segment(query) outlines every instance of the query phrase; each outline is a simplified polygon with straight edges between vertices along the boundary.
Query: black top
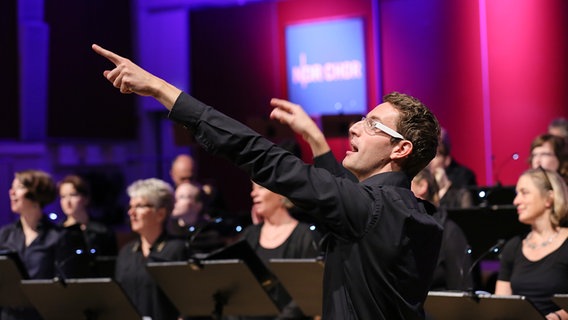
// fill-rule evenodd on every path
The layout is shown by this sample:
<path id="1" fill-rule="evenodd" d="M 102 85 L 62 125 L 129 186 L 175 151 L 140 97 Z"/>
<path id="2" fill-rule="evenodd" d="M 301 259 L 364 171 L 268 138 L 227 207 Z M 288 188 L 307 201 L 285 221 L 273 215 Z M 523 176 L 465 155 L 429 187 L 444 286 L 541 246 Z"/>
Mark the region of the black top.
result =
<path id="1" fill-rule="evenodd" d="M 25 237 L 20 220 L 5 226 L 0 229 L 0 249 L 7 250 L 17 253 L 27 272 L 28 279 L 51 279 L 57 276 L 65 278 L 67 274 L 73 271 L 67 268 L 66 255 L 69 251 L 64 246 L 65 243 L 61 229 L 55 225 L 44 215 L 37 226 L 38 237 L 31 242 L 29 246 L 25 247 Z M 11 319 L 28 320 L 41 319 L 40 315 L 32 308 L 3 308 L 0 319 L 5 320 Z"/>
<path id="2" fill-rule="evenodd" d="M 68 276 L 75 278 L 90 277 L 105 277 L 110 276 L 103 266 L 105 266 L 102 257 L 115 257 L 117 254 L 117 243 L 114 231 L 103 224 L 91 221 L 82 228 L 80 224 L 75 224 L 67 227 L 63 227 L 66 242 L 65 246 L 69 251 L 66 256 L 73 257 L 67 259 L 66 265 L 73 266 L 73 273 Z"/>
<path id="3" fill-rule="evenodd" d="M 476 175 L 472 170 L 465 166 L 460 164 L 453 159 L 452 159 L 451 163 L 445 170 L 448 177 L 452 184 L 458 187 L 477 186 Z"/>
<path id="4" fill-rule="evenodd" d="M 306 164 L 292 154 L 280 148 L 247 127 L 198 101 L 183 92 L 178 98 L 169 115 L 174 120 L 181 123 L 194 132 L 194 137 L 207 151 L 224 156 L 249 173 L 253 181 L 275 192 L 286 196 L 299 208 L 323 221 L 331 234 L 327 249 L 324 276 L 323 318 L 327 320 L 336 319 L 417 319 L 424 318 L 423 304 L 431 282 L 441 242 L 442 228 L 427 212 L 423 204 L 416 199 L 410 189 L 410 178 L 402 172 L 393 172 L 378 174 L 360 183 L 334 176 L 329 171 Z"/>
<path id="5" fill-rule="evenodd" d="M 310 230 L 310 225 L 302 222 L 299 222 L 285 242 L 276 248 L 270 249 L 263 248 L 259 243 L 261 229 L 263 224 L 252 225 L 248 227 L 243 231 L 242 238 L 246 240 L 253 249 L 259 256 L 266 265 L 270 259 L 289 259 L 312 258 L 316 258 L 319 254 L 318 243 L 319 235 L 314 231 Z"/>
<path id="6" fill-rule="evenodd" d="M 185 241 L 170 238 L 166 234 L 162 234 L 156 241 L 152 247 L 148 257 L 144 257 L 142 252 L 140 240 L 134 240 L 126 244 L 120 251 L 116 263 L 115 278 L 142 316 L 148 316 L 154 319 L 177 319 L 179 313 L 173 304 L 167 297 L 147 271 L 146 266 L 147 262 L 179 261 L 187 259 Z"/>
<path id="7" fill-rule="evenodd" d="M 195 224 L 181 227 L 174 218 L 168 221 L 168 233 L 173 237 L 186 241 L 189 256 L 199 256 L 207 254 L 224 247 L 226 243 L 224 238 L 219 230 L 221 227 L 225 227 L 226 224 L 225 219 L 219 218 L 209 220 L 209 219 L 202 218 Z"/>
<path id="8" fill-rule="evenodd" d="M 512 290 L 513 294 L 525 296 L 532 301 L 541 314 L 544 315 L 562 309 L 550 300 L 554 294 L 568 293 L 568 243 L 567 239 L 557 250 L 537 261 L 531 261 L 526 258 L 522 252 L 522 241 L 523 237 L 518 236 L 509 240 L 504 247 L 501 256 L 501 265 L 498 280 L 507 281 L 511 283 Z"/>

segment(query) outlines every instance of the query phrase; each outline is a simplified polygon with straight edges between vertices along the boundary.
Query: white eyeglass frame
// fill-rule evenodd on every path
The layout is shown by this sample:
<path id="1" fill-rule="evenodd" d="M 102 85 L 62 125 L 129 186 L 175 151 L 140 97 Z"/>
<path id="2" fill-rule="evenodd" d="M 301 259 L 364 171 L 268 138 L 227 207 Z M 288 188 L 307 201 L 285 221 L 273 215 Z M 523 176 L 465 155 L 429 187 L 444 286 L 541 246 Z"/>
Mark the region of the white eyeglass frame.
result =
<path id="1" fill-rule="evenodd" d="M 363 116 L 361 120 L 365 124 L 363 125 L 369 124 L 370 128 L 375 128 L 380 130 L 392 137 L 395 138 L 402 139 L 400 140 L 405 140 L 405 139 L 401 134 L 385 125 L 377 120 Z"/>

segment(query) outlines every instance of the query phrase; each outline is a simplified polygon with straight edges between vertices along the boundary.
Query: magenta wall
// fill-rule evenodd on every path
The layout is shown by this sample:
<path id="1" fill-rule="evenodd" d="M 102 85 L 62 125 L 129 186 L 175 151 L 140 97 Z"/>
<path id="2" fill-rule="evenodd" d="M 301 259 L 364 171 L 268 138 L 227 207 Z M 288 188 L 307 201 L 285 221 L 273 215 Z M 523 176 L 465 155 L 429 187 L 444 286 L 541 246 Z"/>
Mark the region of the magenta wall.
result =
<path id="1" fill-rule="evenodd" d="M 245 122 L 252 117 L 266 117 L 270 110 L 269 97 L 286 97 L 286 80 L 284 56 L 284 27 L 289 23 L 342 17 L 361 16 L 365 18 L 366 30 L 369 96 L 369 107 L 376 105 L 383 94 L 396 90 L 416 96 L 432 109 L 451 135 L 455 159 L 476 171 L 479 185 L 493 185 L 497 180 L 506 185 L 514 185 L 518 176 L 527 166 L 528 149 L 533 138 L 545 130 L 549 120 L 558 116 L 568 117 L 567 98 L 568 4 L 562 0 L 482 0 L 470 1 L 436 0 L 429 1 L 413 0 L 291 0 L 224 8 L 193 10 L 191 14 L 192 90 L 196 96 Z M 206 178 L 234 183 L 222 186 L 224 192 L 235 196 L 228 206 L 246 210 L 248 198 L 247 178 L 221 162 L 199 153 L 200 162 L 213 165 L 201 171 Z M 336 156 L 341 160 L 348 145 L 345 138 L 328 139 Z M 520 160 L 511 160 L 512 153 L 519 153 Z"/>
<path id="2" fill-rule="evenodd" d="M 514 184 L 518 176 L 527 166 L 526 161 L 531 140 L 538 134 L 546 130 L 547 123 L 554 117 L 568 115 L 566 105 L 568 77 L 566 62 L 566 47 L 568 14 L 567 3 L 561 0 L 551 1 L 524 0 L 476 1 L 384 1 L 380 5 L 382 61 L 384 92 L 398 90 L 412 94 L 424 101 L 437 115 L 442 125 L 447 128 L 452 138 L 454 155 L 457 160 L 473 168 L 481 185 L 491 185 L 498 180 L 504 184 Z M 513 153 L 520 153 L 519 161 L 510 160 Z"/>
<path id="3" fill-rule="evenodd" d="M 519 152 L 522 161 L 504 167 L 501 173 L 502 181 L 514 182 L 519 173 L 527 167 L 526 160 L 529 154 L 530 143 L 535 136 L 545 131 L 548 123 L 554 117 L 568 115 L 568 67 L 567 63 L 568 51 L 568 2 L 561 0 L 540 1 L 536 0 L 502 0 L 498 1 L 487 1 L 487 27 L 491 116 L 492 135 L 491 140 L 497 166 L 506 161 L 512 153 Z"/>

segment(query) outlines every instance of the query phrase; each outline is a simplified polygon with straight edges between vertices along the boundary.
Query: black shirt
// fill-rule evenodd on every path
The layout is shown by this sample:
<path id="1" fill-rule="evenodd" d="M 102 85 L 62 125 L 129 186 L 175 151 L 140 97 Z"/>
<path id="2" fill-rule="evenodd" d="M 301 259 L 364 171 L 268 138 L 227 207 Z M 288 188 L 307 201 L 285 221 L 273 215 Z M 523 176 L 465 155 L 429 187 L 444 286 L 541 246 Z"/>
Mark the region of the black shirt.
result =
<path id="1" fill-rule="evenodd" d="M 171 111 L 169 117 L 183 124 L 193 132 L 195 138 L 207 151 L 224 156 L 249 173 L 253 181 L 275 192 L 288 197 L 296 206 L 324 223 L 331 236 L 327 247 L 324 277 L 323 319 L 424 319 L 423 303 L 426 298 L 436 263 L 442 235 L 442 227 L 427 213 L 423 204 L 416 199 L 410 189 L 410 178 L 402 172 L 393 172 L 378 174 L 359 183 L 343 178 L 333 176 L 329 171 L 306 164 L 291 153 L 278 147 L 249 128 L 198 101 L 189 95 L 181 93 Z"/>
<path id="2" fill-rule="evenodd" d="M 54 225 L 46 216 L 43 215 L 37 227 L 38 236 L 26 248 L 25 241 L 25 237 L 20 220 L 5 226 L 0 229 L 0 249 L 16 252 L 26 270 L 28 279 L 51 279 L 57 276 L 65 278 L 66 256 L 65 256 L 68 251 L 64 246 L 63 235 L 60 228 Z M 14 319 L 23 320 L 41 319 L 38 313 L 32 308 L 4 308 L 0 316 L 2 320 Z"/>
<path id="3" fill-rule="evenodd" d="M 142 252 L 140 240 L 134 240 L 126 244 L 120 251 L 116 263 L 115 278 L 142 316 L 149 316 L 153 319 L 173 320 L 178 318 L 179 313 L 173 304 L 159 287 L 147 270 L 145 265 L 149 262 L 174 261 L 180 261 L 187 258 L 185 242 L 178 239 L 172 239 L 163 233 L 153 245 L 148 257 L 144 257 Z"/>
<path id="4" fill-rule="evenodd" d="M 531 261 L 526 258 L 522 252 L 522 237 L 518 236 L 509 240 L 504 247 L 500 258 L 501 264 L 498 280 L 510 282 L 513 294 L 525 296 L 534 303 L 535 307 L 544 315 L 561 309 L 551 299 L 554 294 L 568 293 L 568 239 L 559 248 L 548 255 L 537 261 Z"/>

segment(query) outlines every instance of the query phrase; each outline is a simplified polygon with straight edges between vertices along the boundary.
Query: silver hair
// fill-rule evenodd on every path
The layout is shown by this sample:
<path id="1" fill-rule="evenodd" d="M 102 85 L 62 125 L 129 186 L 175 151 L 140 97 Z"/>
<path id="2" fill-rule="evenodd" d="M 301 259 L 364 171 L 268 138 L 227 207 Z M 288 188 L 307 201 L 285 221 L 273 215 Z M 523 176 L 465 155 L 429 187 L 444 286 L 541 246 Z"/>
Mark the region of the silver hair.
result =
<path id="1" fill-rule="evenodd" d="M 170 184 L 162 180 L 155 178 L 150 178 L 148 179 L 143 179 L 135 181 L 127 188 L 127 192 L 130 198 L 140 197 L 145 199 L 157 208 L 165 208 L 169 215 L 173 209 L 175 200 L 173 187 Z"/>

